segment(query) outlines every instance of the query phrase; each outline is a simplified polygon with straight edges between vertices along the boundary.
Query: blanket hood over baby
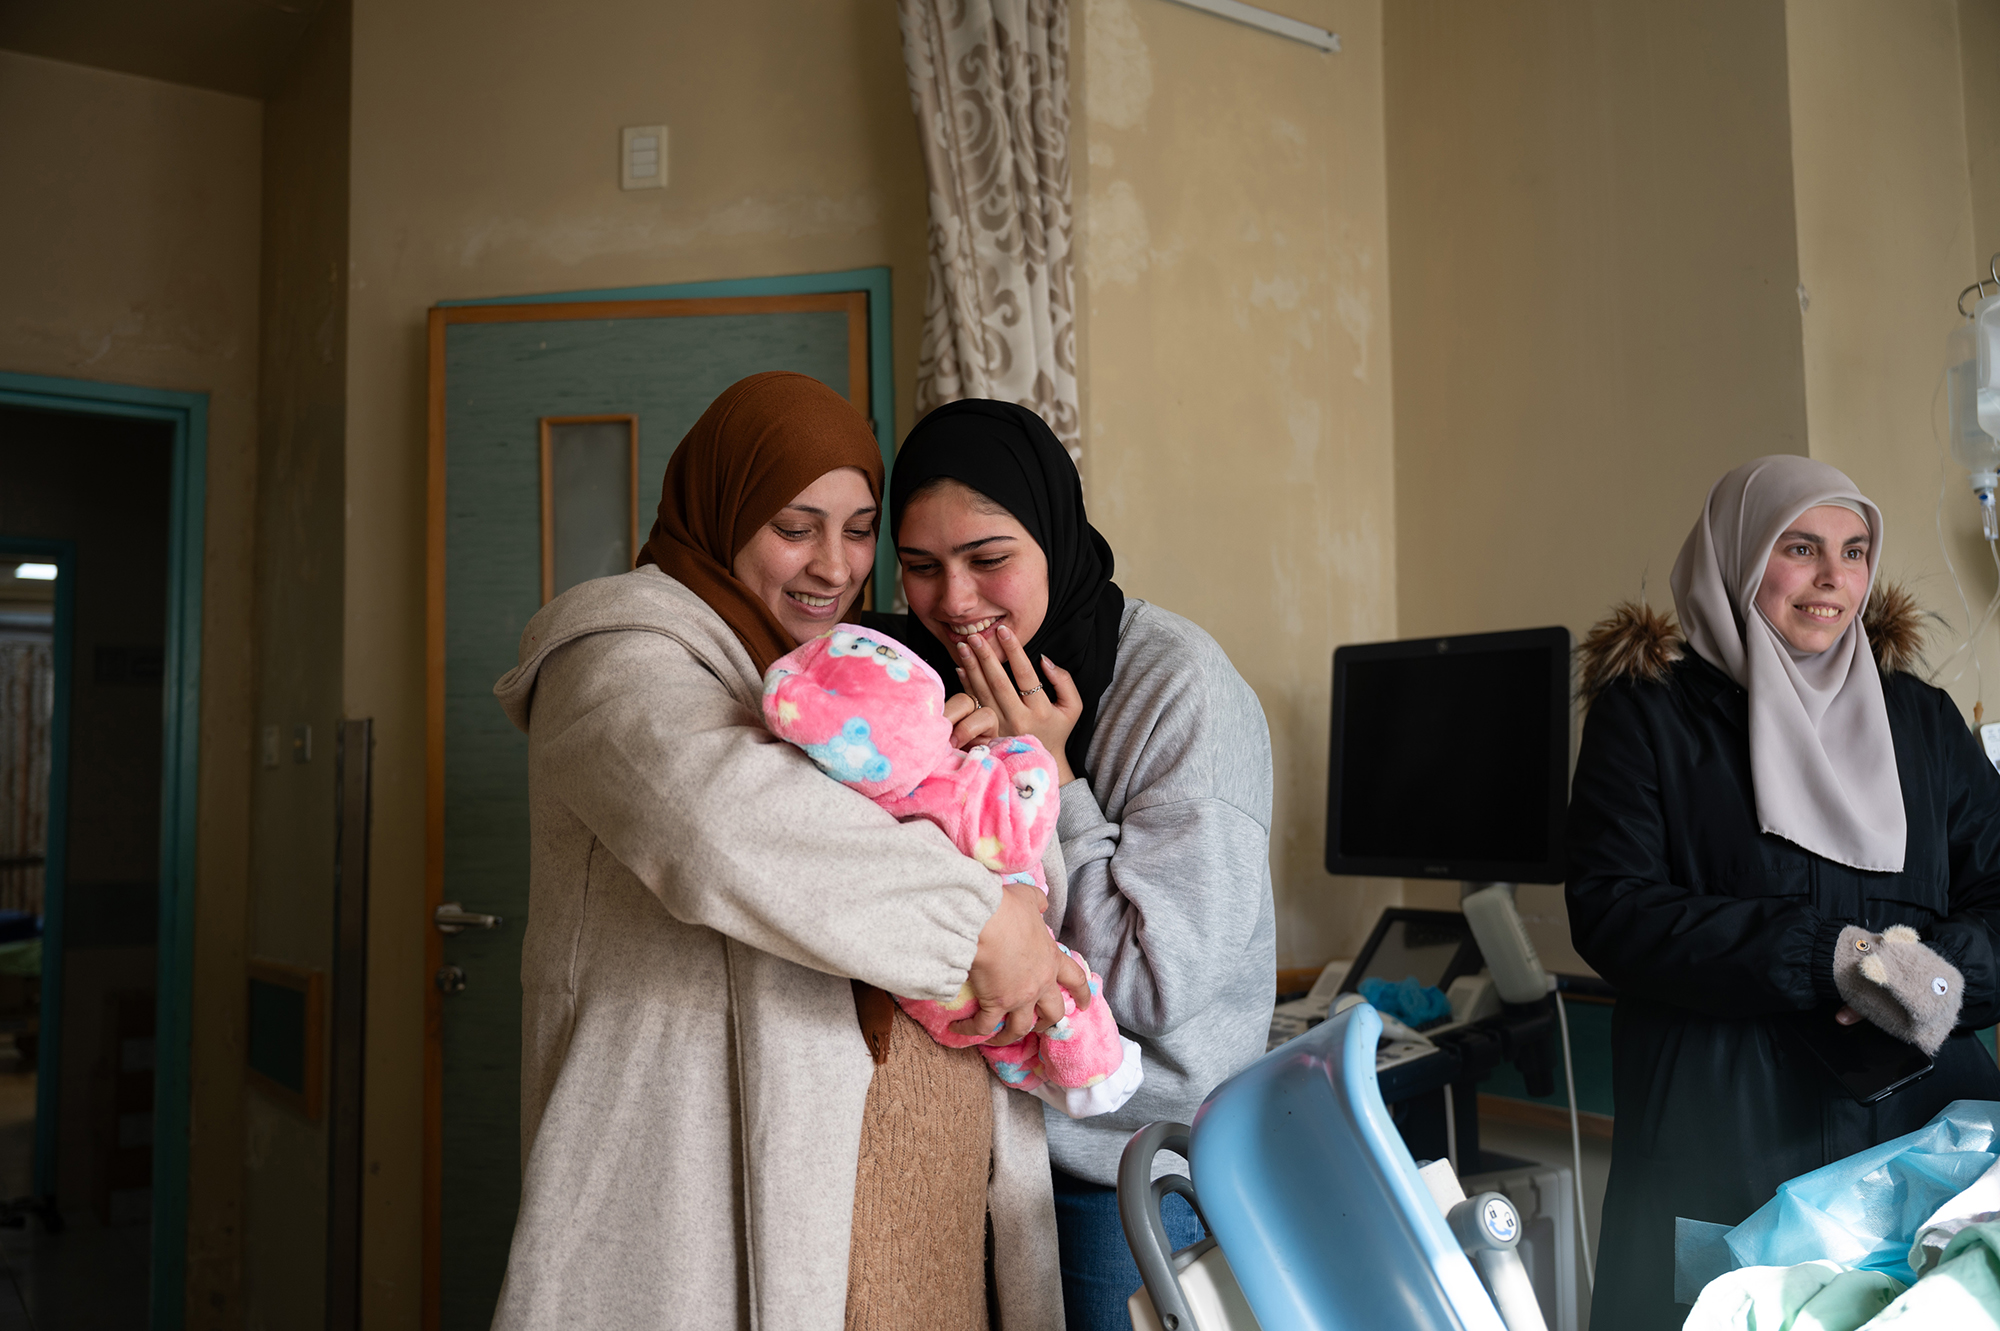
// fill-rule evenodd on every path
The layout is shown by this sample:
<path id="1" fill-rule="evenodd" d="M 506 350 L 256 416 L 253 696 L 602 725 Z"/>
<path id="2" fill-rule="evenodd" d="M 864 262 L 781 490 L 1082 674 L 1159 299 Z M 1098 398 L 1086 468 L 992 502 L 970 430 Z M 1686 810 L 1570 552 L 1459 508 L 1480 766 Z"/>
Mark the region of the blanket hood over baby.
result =
<path id="1" fill-rule="evenodd" d="M 942 680 L 930 666 L 900 644 L 856 625 L 841 624 L 776 660 L 764 678 L 763 712 L 772 732 L 798 745 L 829 774 L 872 798 L 910 793 L 952 754 L 951 725 L 942 712 L 946 694 Z"/>

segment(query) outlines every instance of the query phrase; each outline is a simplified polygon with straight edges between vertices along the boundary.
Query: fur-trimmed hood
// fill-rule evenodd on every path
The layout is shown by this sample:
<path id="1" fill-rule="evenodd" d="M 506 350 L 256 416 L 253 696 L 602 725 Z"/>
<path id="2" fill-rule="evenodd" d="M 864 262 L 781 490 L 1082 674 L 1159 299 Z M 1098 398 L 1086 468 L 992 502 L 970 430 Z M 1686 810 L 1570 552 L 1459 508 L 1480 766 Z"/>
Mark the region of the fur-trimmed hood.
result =
<path id="1" fill-rule="evenodd" d="M 1674 614 L 1658 611 L 1642 602 L 1628 601 L 1617 605 L 1607 617 L 1593 626 L 1577 650 L 1579 669 L 1578 695 L 1585 709 L 1611 684 L 1625 678 L 1659 681 L 1684 654 L 1687 647 Z M 1921 648 L 1929 617 L 1899 585 L 1877 584 L 1864 610 L 1863 625 L 1878 667 L 1884 674 L 1913 671 L 1921 663 Z"/>

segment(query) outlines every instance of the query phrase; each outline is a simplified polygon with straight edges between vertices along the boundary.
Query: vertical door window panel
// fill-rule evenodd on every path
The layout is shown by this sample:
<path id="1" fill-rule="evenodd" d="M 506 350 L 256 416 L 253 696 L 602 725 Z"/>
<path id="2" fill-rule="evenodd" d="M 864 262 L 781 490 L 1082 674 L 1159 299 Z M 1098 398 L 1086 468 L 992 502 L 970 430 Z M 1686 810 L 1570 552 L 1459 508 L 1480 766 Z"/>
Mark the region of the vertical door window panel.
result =
<path id="1" fill-rule="evenodd" d="M 542 524 L 542 589 L 543 603 L 583 581 L 630 571 L 637 553 L 637 416 L 629 415 L 541 419 Z"/>

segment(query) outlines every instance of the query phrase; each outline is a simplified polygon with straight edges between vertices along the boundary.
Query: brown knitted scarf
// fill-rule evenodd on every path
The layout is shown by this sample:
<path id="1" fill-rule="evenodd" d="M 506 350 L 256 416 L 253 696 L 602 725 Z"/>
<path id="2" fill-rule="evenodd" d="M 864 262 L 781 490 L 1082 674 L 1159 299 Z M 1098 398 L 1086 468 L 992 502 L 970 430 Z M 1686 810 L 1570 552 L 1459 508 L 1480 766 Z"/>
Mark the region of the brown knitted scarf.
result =
<path id="1" fill-rule="evenodd" d="M 991 1073 L 975 1049 L 944 1049 L 899 1008 L 892 1008 L 896 1031 L 885 1060 L 875 1068 L 865 1106 L 856 1186 L 845 1324 L 848 1331 L 986 1331 L 988 1324 L 985 1272 L 986 1203 L 993 1135 Z"/>

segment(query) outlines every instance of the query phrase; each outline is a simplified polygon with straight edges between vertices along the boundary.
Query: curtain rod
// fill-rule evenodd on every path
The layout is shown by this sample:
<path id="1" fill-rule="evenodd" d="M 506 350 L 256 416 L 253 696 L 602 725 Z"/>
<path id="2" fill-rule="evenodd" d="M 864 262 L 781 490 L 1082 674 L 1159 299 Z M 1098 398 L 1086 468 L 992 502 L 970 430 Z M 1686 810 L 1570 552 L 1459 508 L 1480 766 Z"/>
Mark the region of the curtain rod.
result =
<path id="1" fill-rule="evenodd" d="M 1339 34 L 1307 23 L 1235 0 L 1172 0 L 1181 5 L 1206 12 L 1312 46 L 1324 52 L 1340 52 Z"/>

